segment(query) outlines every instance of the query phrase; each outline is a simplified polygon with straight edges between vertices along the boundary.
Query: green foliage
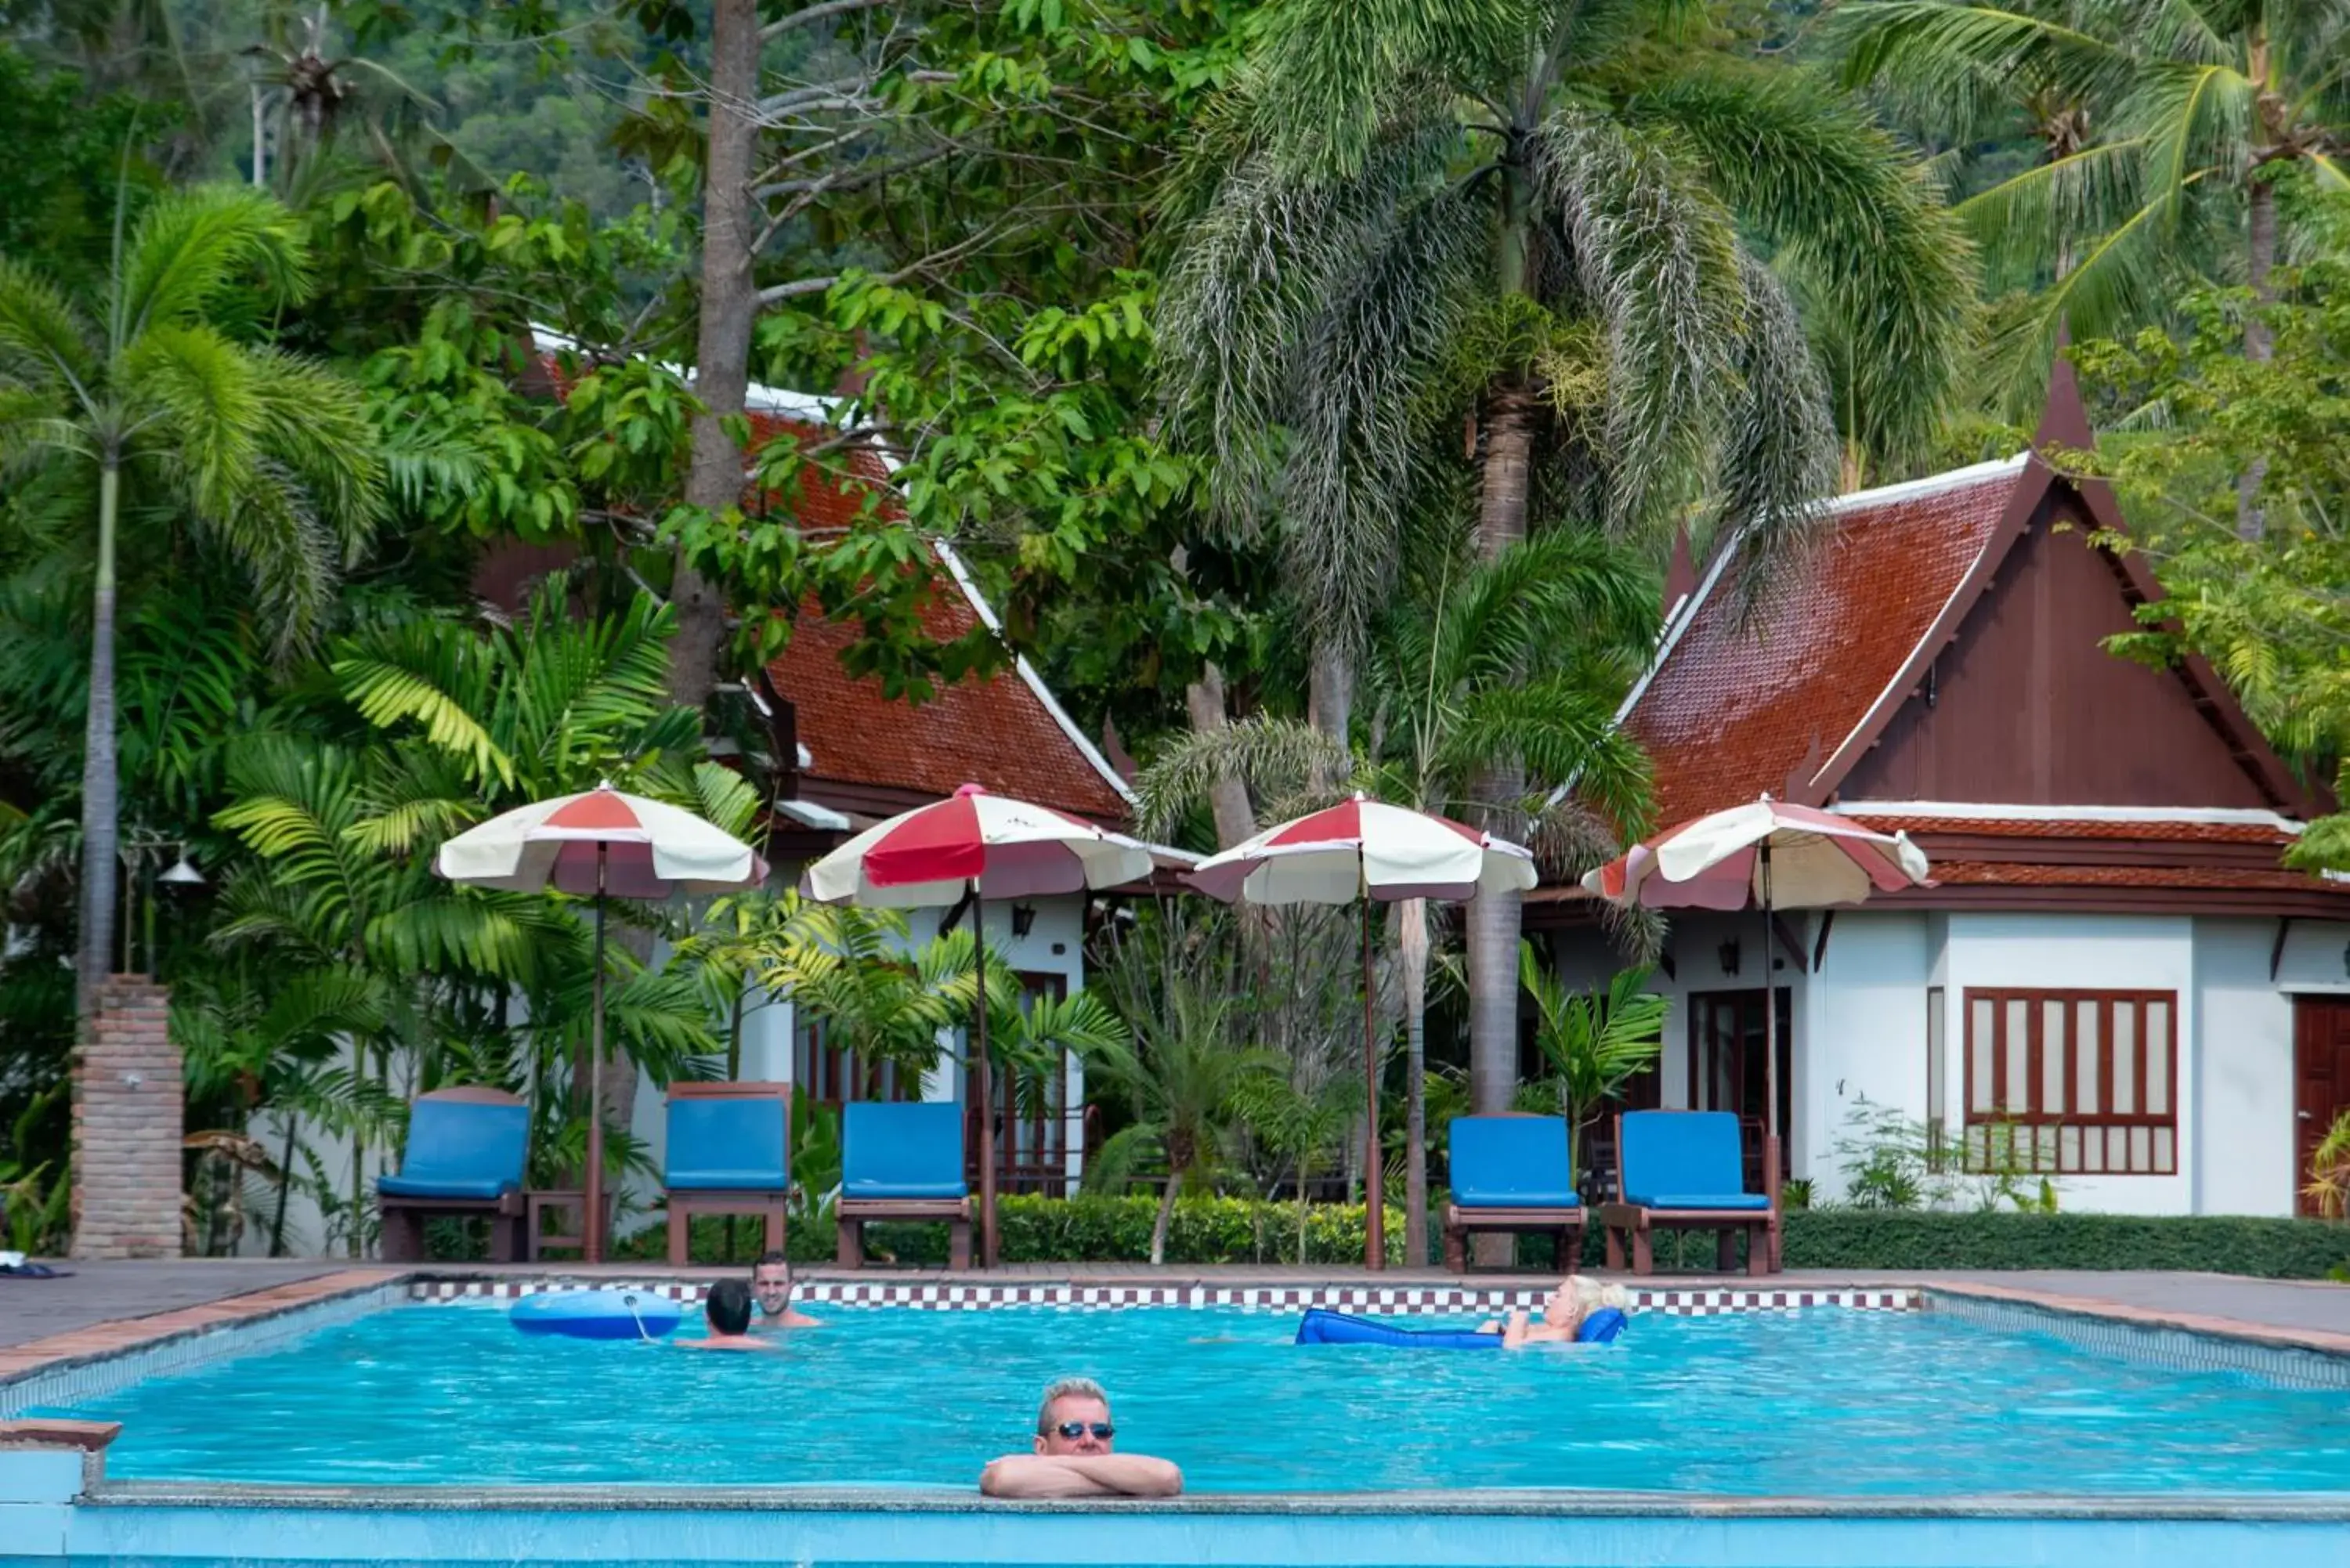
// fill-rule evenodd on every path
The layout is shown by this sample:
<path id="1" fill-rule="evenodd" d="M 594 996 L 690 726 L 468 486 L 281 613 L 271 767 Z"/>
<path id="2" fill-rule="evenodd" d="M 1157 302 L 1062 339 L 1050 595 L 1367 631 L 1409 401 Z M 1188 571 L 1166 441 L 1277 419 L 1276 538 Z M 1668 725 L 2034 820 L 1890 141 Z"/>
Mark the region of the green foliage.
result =
<path id="1" fill-rule="evenodd" d="M 2284 1279 L 2321 1279 L 2350 1253 L 2350 1238 L 2338 1224 L 2313 1220 L 2213 1216 L 2147 1217 L 2105 1214 L 1981 1210 L 1950 1213 L 1817 1207 L 1785 1216 L 1784 1261 L 1789 1270 L 1983 1270 L 2187 1271 Z"/>
<path id="2" fill-rule="evenodd" d="M 1567 1123 L 1571 1169 L 1580 1182 L 1586 1174 L 1581 1159 L 1583 1134 L 1632 1078 L 1653 1067 L 1661 1051 L 1667 999 L 1646 990 L 1650 972 L 1644 969 L 1625 970 L 1612 977 L 1605 992 L 1571 992 L 1541 960 L 1532 941 L 1520 942 L 1520 985 L 1533 1001 L 1536 1015 L 1536 1043 L 1551 1070 L 1555 1104 Z"/>
<path id="3" fill-rule="evenodd" d="M 2350 1111 L 2345 1111 L 2334 1121 L 2311 1154 L 2304 1193 L 2317 1206 L 2322 1215 L 2339 1220 L 2350 1213 Z"/>

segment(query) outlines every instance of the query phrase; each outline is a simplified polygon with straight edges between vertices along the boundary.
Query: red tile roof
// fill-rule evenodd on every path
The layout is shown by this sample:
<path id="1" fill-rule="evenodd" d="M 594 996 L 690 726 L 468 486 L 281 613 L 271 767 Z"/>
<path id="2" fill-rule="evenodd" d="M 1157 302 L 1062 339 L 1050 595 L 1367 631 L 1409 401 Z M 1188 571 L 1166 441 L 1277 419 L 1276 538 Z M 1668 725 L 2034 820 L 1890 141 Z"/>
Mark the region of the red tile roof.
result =
<path id="1" fill-rule="evenodd" d="M 2291 870 L 2198 866 L 2098 866 L 1951 860 L 1935 862 L 1931 871 L 1936 886 L 2082 887 L 2219 889 L 2333 893 L 2350 900 L 2350 884 Z"/>
<path id="2" fill-rule="evenodd" d="M 1656 774 L 1655 820 L 1674 824 L 1786 788 L 1788 776 L 1810 757 L 1824 763 L 1860 724 L 1943 611 L 1990 541 L 2024 471 L 2014 463 L 1990 464 L 1839 502 L 1827 535 L 1767 594 L 1742 627 L 1738 595 L 1721 558 L 1672 630 L 1662 659 L 1632 704 L 1626 726 L 1649 753 Z"/>
<path id="3" fill-rule="evenodd" d="M 886 697 L 878 678 L 851 676 L 840 661 L 857 636 L 854 625 L 827 620 L 811 600 L 796 616 L 791 642 L 768 667 L 769 679 L 794 708 L 798 737 L 812 757 L 804 778 L 946 796 L 964 782 L 1093 818 L 1123 821 L 1130 804 L 1056 715 L 1025 666 L 941 686 L 931 700 L 917 705 Z M 796 499 L 767 492 L 753 503 L 791 508 L 809 533 L 846 528 L 868 504 L 883 516 L 903 516 L 880 455 L 868 446 L 847 453 L 855 479 L 844 483 L 812 462 L 802 469 Z M 975 596 L 942 555 L 947 577 L 921 612 L 925 632 L 941 643 L 965 636 L 986 620 Z M 753 414 L 754 447 L 787 432 L 812 445 L 834 432 L 772 414 Z"/>
<path id="4" fill-rule="evenodd" d="M 2295 841 L 2296 836 L 2279 826 L 2256 823 L 2136 819 L 1979 818 L 1849 811 L 1855 821 L 1882 832 L 1906 831 L 1914 837 L 1932 835 L 2060 840 L 2109 840 L 2254 845 L 2285 846 Z"/>

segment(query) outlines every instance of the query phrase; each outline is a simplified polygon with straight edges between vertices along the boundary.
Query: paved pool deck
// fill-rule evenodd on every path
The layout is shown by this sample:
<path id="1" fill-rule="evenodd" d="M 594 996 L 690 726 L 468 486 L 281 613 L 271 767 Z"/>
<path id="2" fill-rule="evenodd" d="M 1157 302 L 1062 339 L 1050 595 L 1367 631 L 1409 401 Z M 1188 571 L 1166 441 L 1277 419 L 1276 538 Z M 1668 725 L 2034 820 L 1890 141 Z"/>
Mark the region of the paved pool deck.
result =
<path id="1" fill-rule="evenodd" d="M 387 1265 L 332 1260 L 186 1260 L 72 1263 L 70 1277 L 43 1280 L 0 1277 L 0 1381 L 294 1308 L 410 1278 L 627 1280 L 666 1278 L 699 1282 L 744 1274 L 744 1268 L 672 1270 L 660 1264 Z M 1941 1291 L 2132 1323 L 2350 1356 L 2350 1285 L 2180 1272 L 1792 1271 L 1761 1280 L 1737 1275 L 1660 1274 L 1638 1282 L 1651 1288 L 1814 1293 L 1840 1288 L 1890 1287 Z M 986 1273 L 936 1271 L 804 1269 L 804 1280 L 982 1284 L 1274 1286 L 1277 1285 L 1528 1287 L 1548 1276 L 1480 1272 L 1466 1278 L 1436 1270 L 1369 1271 L 1335 1267 L 1107 1265 L 1014 1265 Z"/>

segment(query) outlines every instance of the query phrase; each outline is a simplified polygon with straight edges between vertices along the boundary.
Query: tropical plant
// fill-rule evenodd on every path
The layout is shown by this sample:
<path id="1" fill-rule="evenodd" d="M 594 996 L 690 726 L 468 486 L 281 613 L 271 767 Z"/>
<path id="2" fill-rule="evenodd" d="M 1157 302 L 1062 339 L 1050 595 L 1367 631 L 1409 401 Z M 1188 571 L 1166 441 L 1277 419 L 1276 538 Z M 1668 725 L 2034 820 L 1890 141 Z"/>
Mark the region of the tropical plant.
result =
<path id="1" fill-rule="evenodd" d="M 1536 1043 L 1550 1067 L 1558 1109 L 1567 1122 L 1570 1166 L 1579 1181 L 1586 1175 L 1582 1165 L 1583 1133 L 1634 1077 L 1653 1068 L 1660 1054 L 1667 1000 L 1646 990 L 1650 976 L 1647 969 L 1628 969 L 1613 975 L 1605 992 L 1573 992 L 1544 964 L 1531 940 L 1520 948 L 1520 981 L 1536 1009 Z"/>
<path id="2" fill-rule="evenodd" d="M 1352 1075 L 1326 1076 L 1315 1084 L 1299 1083 L 1294 1065 L 1290 1072 L 1268 1071 L 1244 1075 L 1233 1087 L 1230 1104 L 1256 1143 L 1288 1162 L 1295 1185 L 1298 1263 L 1305 1263 L 1310 1185 L 1321 1168 L 1342 1154 L 1349 1132 L 1361 1127 L 1362 1090 Z"/>
<path id="3" fill-rule="evenodd" d="M 975 1000 L 972 940 L 966 930 L 913 948 L 906 917 L 901 910 L 817 903 L 787 890 L 774 904 L 768 932 L 754 941 L 752 971 L 773 995 L 790 998 L 795 1009 L 824 1027 L 827 1041 L 877 1066 L 887 1064 L 917 1079 L 938 1064 L 941 1037 L 969 1017 Z"/>
<path id="4" fill-rule="evenodd" d="M 1238 778 L 1280 815 L 1325 805 L 1343 790 L 1444 815 L 1467 815 L 1490 772 L 1503 759 L 1515 763 L 1526 792 L 1511 805 L 1550 865 L 1579 870 L 1611 846 L 1606 819 L 1637 833 L 1648 818 L 1646 759 L 1613 720 L 1621 696 L 1649 649 L 1657 612 L 1650 578 L 1622 552 L 1596 535 L 1562 529 L 1514 545 L 1488 561 L 1477 562 L 1458 529 L 1449 538 L 1435 530 L 1425 566 L 1409 574 L 1398 600 L 1376 619 L 1366 656 L 1366 735 L 1353 751 L 1343 750 L 1310 725 L 1263 715 L 1176 741 L 1139 779 L 1147 830 L 1159 831 L 1226 778 Z M 1406 1035 L 1405 1235 L 1409 1256 L 1424 1257 L 1427 1231 L 1425 1019 L 1430 936 L 1425 899 L 1397 905 L 1395 935 Z"/>
<path id="5" fill-rule="evenodd" d="M 1131 1036 L 1097 1042 L 1085 1055 L 1089 1083 L 1120 1100 L 1129 1120 L 1106 1140 L 1087 1167 L 1086 1189 L 1115 1194 L 1147 1163 L 1165 1170 L 1165 1181 L 1151 1239 L 1151 1262 L 1163 1262 L 1167 1231 L 1176 1198 L 1187 1185 L 1233 1162 L 1243 1086 L 1263 1074 L 1279 1075 L 1285 1064 L 1277 1054 L 1244 1042 L 1238 1031 L 1245 982 L 1240 948 L 1227 918 L 1165 914 L 1111 941 L 1097 983 L 1109 993 Z"/>
<path id="6" fill-rule="evenodd" d="M 2012 9 L 1953 0 L 1861 0 L 1838 18 L 1850 31 L 1847 78 L 1894 82 L 1911 99 L 1968 99 L 1988 81 L 2033 82 L 2076 105 L 2090 127 L 2083 144 L 1971 198 L 1957 210 L 1995 256 L 2020 257 L 2056 274 L 2017 324 L 2034 369 L 2046 364 L 2061 332 L 2106 337 L 2159 318 L 2169 291 L 2191 277 L 2205 238 L 2240 246 L 2240 279 L 2262 304 L 2272 299 L 2272 271 L 2293 247 L 2279 221 L 2293 213 L 2280 189 L 2296 177 L 2332 191 L 2350 190 L 2350 84 L 2340 66 L 2350 43 L 2350 16 L 2335 5 L 2278 5 L 2262 0 L 2095 0 Z M 2236 524 L 2247 538 L 2262 531 L 2258 466 L 2240 479 Z M 2241 320 L 2243 355 L 2257 363 L 2271 357 L 2274 342 L 2263 314 L 2254 310 Z"/>
<path id="7" fill-rule="evenodd" d="M 1704 501 L 1760 571 L 1808 532 L 1835 478 L 1835 416 L 1843 415 L 1851 469 L 1923 439 L 1950 388 L 1970 328 L 1968 253 L 1908 155 L 1809 72 L 1736 59 L 1711 47 L 1706 7 L 1617 0 L 1402 0 L 1340 7 L 1288 0 L 1269 7 L 1245 69 L 1201 143 L 1173 207 L 1186 226 L 1162 292 L 1159 327 L 1172 431 L 1185 447 L 1212 454 L 1211 502 L 1228 530 L 1246 537 L 1279 527 L 1295 600 L 1312 608 L 1314 717 L 1345 746 L 1355 658 L 1397 578 L 1410 523 L 1433 487 L 1473 477 L 1481 556 L 1554 526 L 1648 537 Z M 1472 1075 L 1481 1109 L 1505 1106 L 1515 1076 L 1517 898 L 1490 894 L 1467 910 Z M 1509 833 L 1523 787 L 1515 758 L 1500 757 L 1472 793 L 1482 823 Z M 1825 342 L 1866 346 L 1834 363 L 1835 390 L 1805 334 L 1805 314 Z M 1469 474 L 1437 455 L 1467 418 Z M 1766 267 L 1743 238 L 1774 247 Z"/>
<path id="8" fill-rule="evenodd" d="M 2350 1213 L 2350 1111 L 2344 1111 L 2336 1118 L 2313 1151 L 2307 1173 L 2309 1179 L 2303 1192 L 2324 1216 L 2340 1220 Z"/>
<path id="9" fill-rule="evenodd" d="M 183 523 L 195 540 L 236 560 L 250 577 L 265 624 L 281 651 L 300 648 L 319 629 L 338 569 L 356 561 L 383 509 L 382 471 L 358 389 L 324 368 L 248 340 L 255 316 L 301 297 L 310 284 L 303 226 L 273 200 L 240 188 L 202 188 L 161 197 L 131 226 L 119 195 L 111 265 L 95 291 L 76 291 L 0 255 L 0 466 L 13 475 L 61 465 L 75 473 L 94 554 L 83 781 L 78 980 L 84 1011 L 109 965 L 114 940 L 119 810 L 115 671 L 118 564 L 126 520 L 138 525 L 127 543 L 137 552 L 161 551 Z"/>

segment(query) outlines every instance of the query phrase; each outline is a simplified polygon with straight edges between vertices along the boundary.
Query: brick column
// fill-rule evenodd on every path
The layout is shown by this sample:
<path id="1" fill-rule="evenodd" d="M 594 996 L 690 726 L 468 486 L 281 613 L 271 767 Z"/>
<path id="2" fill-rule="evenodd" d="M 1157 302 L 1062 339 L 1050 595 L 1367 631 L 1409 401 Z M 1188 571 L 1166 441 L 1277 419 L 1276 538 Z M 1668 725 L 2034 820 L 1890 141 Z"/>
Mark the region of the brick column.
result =
<path id="1" fill-rule="evenodd" d="M 71 1221 L 74 1259 L 177 1258 L 182 1251 L 182 1199 L 184 1096 L 182 1056 L 168 1035 L 169 989 L 140 976 L 115 975 L 100 988 L 89 1042 L 78 1054 L 74 1072 Z"/>

